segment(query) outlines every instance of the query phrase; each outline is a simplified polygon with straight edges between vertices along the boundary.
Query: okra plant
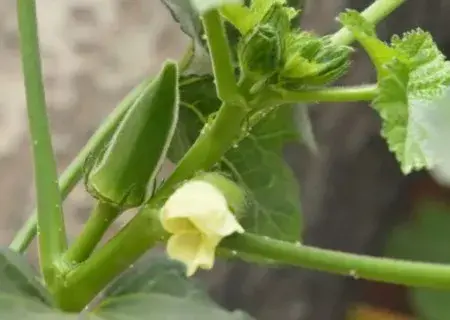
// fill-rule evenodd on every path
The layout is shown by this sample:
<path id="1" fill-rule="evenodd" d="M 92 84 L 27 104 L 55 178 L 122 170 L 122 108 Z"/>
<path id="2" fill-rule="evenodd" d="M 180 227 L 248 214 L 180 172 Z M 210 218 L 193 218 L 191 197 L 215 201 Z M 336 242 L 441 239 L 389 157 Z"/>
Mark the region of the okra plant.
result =
<path id="1" fill-rule="evenodd" d="M 199 269 L 211 270 L 217 257 L 244 260 L 259 264 L 290 265 L 408 286 L 441 289 L 450 289 L 450 265 L 445 265 L 356 255 L 304 246 L 301 241 L 302 222 L 297 181 L 280 153 L 287 142 L 313 144 L 307 133 L 308 121 L 301 121 L 302 130 L 298 131 L 295 115 L 318 102 L 370 102 L 382 119 L 381 133 L 405 174 L 414 170 L 429 169 L 443 180 L 450 172 L 450 157 L 445 139 L 449 115 L 447 87 L 450 83 L 450 64 L 438 49 L 430 34 L 420 29 L 393 36 L 389 42 L 379 40 L 375 26 L 405 0 L 377 0 L 363 12 L 346 10 L 337 17 L 343 28 L 333 34 L 320 36 L 297 27 L 301 11 L 290 7 L 286 0 L 162 0 L 180 27 L 191 39 L 191 45 L 181 61 L 165 61 L 157 75 L 144 80 L 115 108 L 58 180 L 48 124 L 40 61 L 35 0 L 16 0 L 29 125 L 35 172 L 37 203 L 36 211 L 11 243 L 0 255 L 0 314 L 2 318 L 21 316 L 27 319 L 76 319 L 80 314 L 89 319 L 251 319 L 245 312 L 221 310 L 190 278 Z M 66 236 L 62 201 L 80 180 L 96 202 L 81 234 L 69 244 Z M 354 86 L 332 86 L 350 69 L 354 41 L 358 42 L 370 57 L 377 74 L 377 83 Z M 105 232 L 120 214 L 132 208 L 138 209 L 132 219 L 105 244 L 99 244 Z M 36 235 L 38 240 L 40 274 L 35 273 L 22 256 Z M 157 244 L 163 244 L 167 257 L 140 258 Z M 165 180 L 157 178 L 162 165 L 166 159 L 177 165 Z"/>

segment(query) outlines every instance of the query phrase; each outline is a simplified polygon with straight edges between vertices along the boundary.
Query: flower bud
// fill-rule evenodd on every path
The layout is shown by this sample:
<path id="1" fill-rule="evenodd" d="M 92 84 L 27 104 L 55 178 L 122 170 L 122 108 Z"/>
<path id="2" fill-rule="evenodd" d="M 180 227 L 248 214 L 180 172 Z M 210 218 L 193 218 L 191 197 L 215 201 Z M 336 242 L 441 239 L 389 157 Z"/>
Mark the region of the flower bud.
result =
<path id="1" fill-rule="evenodd" d="M 263 79 L 267 79 L 279 69 L 281 61 L 281 40 L 276 29 L 267 25 L 260 25 L 243 37 L 238 47 L 238 55 L 241 68 L 246 76 L 252 79 L 258 80 Z"/>
<path id="2" fill-rule="evenodd" d="M 307 32 L 292 32 L 284 38 L 283 65 L 281 69 L 279 82 L 287 89 L 296 89 L 308 86 L 321 86 L 326 85 L 336 80 L 346 72 L 349 66 L 349 55 L 351 51 L 351 47 L 334 45 L 327 37 L 319 37 Z"/>
<path id="3" fill-rule="evenodd" d="M 251 78 L 257 85 L 265 81 L 278 72 L 281 66 L 283 47 L 283 39 L 290 29 L 290 11 L 280 3 L 274 3 L 267 11 L 260 21 L 251 31 L 244 35 L 239 44 L 238 49 L 238 55 L 241 68 L 246 77 Z"/>

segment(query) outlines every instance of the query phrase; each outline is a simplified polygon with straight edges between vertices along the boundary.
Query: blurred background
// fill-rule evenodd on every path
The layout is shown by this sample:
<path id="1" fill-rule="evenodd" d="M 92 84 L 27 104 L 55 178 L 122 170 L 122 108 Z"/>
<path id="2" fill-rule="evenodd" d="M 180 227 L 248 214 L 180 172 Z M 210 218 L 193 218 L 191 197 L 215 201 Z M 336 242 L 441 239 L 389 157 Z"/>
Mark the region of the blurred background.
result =
<path id="1" fill-rule="evenodd" d="M 403 177 L 395 160 L 379 135 L 379 119 L 367 104 L 335 104 L 315 106 L 310 113 L 321 156 L 313 156 L 306 149 L 292 146 L 286 149 L 286 159 L 292 166 L 301 184 L 301 199 L 306 222 L 303 238 L 305 244 L 344 251 L 376 255 L 403 256 L 405 242 L 411 244 L 407 237 L 411 230 L 403 230 L 421 214 L 434 217 L 427 225 L 432 231 L 410 239 L 424 239 L 445 220 L 450 192 L 439 186 L 424 172 Z M 125 94 L 146 75 L 156 73 L 165 58 L 180 58 L 188 42 L 163 5 L 158 0 L 114 0 L 104 1 L 70 0 L 62 1 L 38 0 L 38 11 L 45 82 L 53 132 L 53 140 L 60 170 L 65 168 L 102 120 Z M 214 298 L 229 309 L 242 308 L 258 319 L 312 320 L 377 319 L 412 319 L 439 320 L 450 319 L 450 313 L 423 311 L 423 301 L 441 301 L 440 307 L 450 303 L 446 296 L 412 292 L 406 288 L 365 282 L 353 277 L 344 277 L 291 268 L 269 269 L 238 262 L 223 262 L 210 273 L 200 275 Z M 0 1 L 0 245 L 7 245 L 33 208 L 34 196 L 22 77 L 20 66 L 15 7 L 15 1 Z M 390 35 L 421 26 L 432 33 L 444 53 L 450 54 L 450 34 L 448 30 L 449 0 L 409 0 L 378 28 L 380 35 L 386 40 Z M 367 0 L 310 0 L 305 3 L 302 26 L 322 34 L 335 31 L 338 27 L 334 19 L 338 12 L 349 7 L 361 10 L 373 1 Z M 65 204 L 67 228 L 72 237 L 78 233 L 89 212 L 91 200 L 80 185 L 69 197 Z M 352 70 L 341 83 L 356 84 L 374 81 L 374 75 L 366 56 L 357 50 Z M 404 257 L 450 262 L 450 254 L 441 249 L 433 256 L 423 257 L 415 251 Z M 445 229 L 442 238 L 435 239 L 441 248 L 446 248 Z M 28 254 L 31 262 L 36 260 L 35 246 Z M 407 235 L 401 239 L 392 239 L 392 234 Z M 430 251 L 424 245 L 422 251 Z"/>

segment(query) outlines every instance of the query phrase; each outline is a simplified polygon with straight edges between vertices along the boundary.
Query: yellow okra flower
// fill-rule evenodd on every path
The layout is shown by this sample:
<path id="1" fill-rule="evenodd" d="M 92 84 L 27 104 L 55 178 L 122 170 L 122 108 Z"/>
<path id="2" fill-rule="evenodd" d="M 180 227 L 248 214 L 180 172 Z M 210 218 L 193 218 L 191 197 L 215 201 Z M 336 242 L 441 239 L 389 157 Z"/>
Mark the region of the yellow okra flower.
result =
<path id="1" fill-rule="evenodd" d="M 232 207 L 226 197 L 230 192 L 222 192 L 219 188 L 209 181 L 201 180 L 193 180 L 184 184 L 171 195 L 161 210 L 161 222 L 164 229 L 171 234 L 167 244 L 167 252 L 170 258 L 183 262 L 187 266 L 187 276 L 193 275 L 198 268 L 211 269 L 214 263 L 215 250 L 221 239 L 234 233 L 243 233 L 244 231 L 231 209 Z M 208 174 L 220 179 L 227 179 L 217 174 Z M 227 184 L 232 183 L 232 188 L 238 188 L 233 182 L 228 180 Z M 237 195 L 234 189 L 232 194 Z M 219 184 L 222 188 L 224 183 Z"/>

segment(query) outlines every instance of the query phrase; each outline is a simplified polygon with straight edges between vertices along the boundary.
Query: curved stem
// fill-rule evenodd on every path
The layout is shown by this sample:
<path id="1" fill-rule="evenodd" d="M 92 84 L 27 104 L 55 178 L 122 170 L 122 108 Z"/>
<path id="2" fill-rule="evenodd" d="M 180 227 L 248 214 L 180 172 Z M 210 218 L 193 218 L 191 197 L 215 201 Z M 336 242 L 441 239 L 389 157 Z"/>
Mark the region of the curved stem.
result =
<path id="1" fill-rule="evenodd" d="M 409 261 L 367 256 L 317 248 L 277 240 L 251 234 L 244 234 L 232 236 L 223 240 L 220 246 L 228 249 L 248 254 L 257 255 L 286 264 L 338 274 L 346 275 L 357 278 L 409 286 L 442 289 L 450 289 L 450 265 Z"/>
<path id="2" fill-rule="evenodd" d="M 375 25 L 388 16 L 397 8 L 407 0 L 377 0 L 364 10 L 361 14 L 366 20 Z M 331 42 L 338 45 L 348 45 L 354 41 L 354 36 L 348 29 L 344 27 L 331 36 Z"/>
<path id="3" fill-rule="evenodd" d="M 51 285 L 53 281 L 53 262 L 63 253 L 67 246 L 67 242 L 63 216 L 61 195 L 58 187 L 56 163 L 52 147 L 51 136 L 47 114 L 44 88 L 42 78 L 42 70 L 41 66 L 35 1 L 25 0 L 18 0 L 17 5 L 18 22 L 20 36 L 21 52 L 28 112 L 29 131 L 32 145 L 37 205 L 37 217 L 39 232 L 39 251 L 40 265 L 46 281 Z"/>
<path id="4" fill-rule="evenodd" d="M 114 207 L 107 203 L 98 201 L 91 213 L 89 218 L 83 229 L 83 230 L 75 241 L 64 254 L 62 259 L 74 265 L 85 261 L 91 254 L 104 235 L 107 230 L 119 215 L 120 211 L 117 207 Z"/>

